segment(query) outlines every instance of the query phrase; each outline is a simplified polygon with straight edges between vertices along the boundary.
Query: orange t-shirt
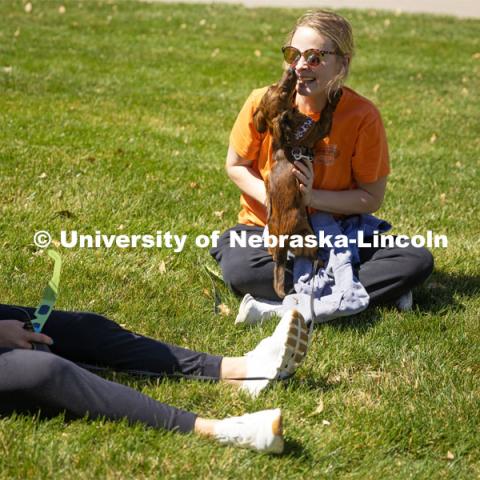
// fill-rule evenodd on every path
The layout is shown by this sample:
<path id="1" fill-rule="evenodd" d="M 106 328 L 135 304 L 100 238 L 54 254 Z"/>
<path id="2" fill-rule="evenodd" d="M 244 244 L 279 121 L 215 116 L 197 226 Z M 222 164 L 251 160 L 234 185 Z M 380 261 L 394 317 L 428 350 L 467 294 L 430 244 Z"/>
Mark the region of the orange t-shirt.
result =
<path id="1" fill-rule="evenodd" d="M 315 148 L 313 188 L 336 191 L 354 189 L 357 181 L 364 183 L 372 183 L 390 173 L 388 149 L 385 131 L 380 114 L 374 104 L 351 89 L 342 86 L 343 94 L 333 116 L 333 122 L 330 134 L 316 144 Z M 253 91 L 247 99 L 236 120 L 230 136 L 230 144 L 238 155 L 253 162 L 251 167 L 258 172 L 264 180 L 272 168 L 272 139 L 269 133 L 259 134 L 253 124 L 253 114 L 268 86 Z M 266 222 L 266 210 L 264 206 L 248 195 L 242 194 L 240 200 L 242 208 L 238 217 L 239 223 L 264 226 Z M 320 113 L 309 115 L 313 120 L 318 121 Z"/>

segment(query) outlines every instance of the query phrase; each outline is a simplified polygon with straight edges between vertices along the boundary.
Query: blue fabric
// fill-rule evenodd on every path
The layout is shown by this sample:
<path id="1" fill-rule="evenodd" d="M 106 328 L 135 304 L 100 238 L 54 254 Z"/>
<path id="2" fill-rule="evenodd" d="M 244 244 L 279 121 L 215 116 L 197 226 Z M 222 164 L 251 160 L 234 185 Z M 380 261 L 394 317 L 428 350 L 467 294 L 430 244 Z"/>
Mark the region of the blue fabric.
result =
<path id="1" fill-rule="evenodd" d="M 357 243 L 358 233 L 362 231 L 364 239 L 370 238 L 376 233 L 384 233 L 392 228 L 389 223 L 370 214 L 353 215 L 338 221 L 330 214 L 319 212 L 310 217 L 310 219 L 313 230 L 317 236 L 323 232 L 323 237 L 332 236 L 332 244 L 336 236 L 345 236 L 348 240 L 349 244 L 348 248 L 334 245 L 333 250 L 338 253 L 350 250 L 352 257 L 352 264 L 355 266 L 361 262 Z M 320 258 L 326 263 L 328 262 L 331 248 L 326 247 L 320 250 Z"/>
<path id="2" fill-rule="evenodd" d="M 357 239 L 359 232 L 362 232 L 365 239 L 371 238 L 375 233 L 384 233 L 388 231 L 392 228 L 391 224 L 386 221 L 369 214 L 364 214 L 360 215 L 348 216 L 346 219 L 340 220 L 339 225 L 342 232 L 350 239 Z M 351 243 L 350 246 L 350 250 L 352 254 L 352 264 L 355 266 L 360 264 L 360 258 L 358 246 L 359 245 Z M 317 216 L 315 214 L 312 218 Z"/>
<path id="3" fill-rule="evenodd" d="M 368 306 L 369 300 L 368 294 L 354 274 L 354 266 L 360 263 L 357 240 L 361 231 L 365 240 L 377 233 L 387 232 L 392 227 L 389 223 L 370 215 L 356 215 L 337 222 L 331 214 L 318 212 L 311 217 L 312 228 L 319 239 L 328 239 L 333 247 L 325 246 L 319 250 L 319 257 L 323 262 L 325 266 L 315 273 L 312 261 L 304 257 L 295 258 L 293 270 L 294 288 L 298 295 L 294 294 L 289 298 L 284 299 L 283 305 L 290 305 L 291 300 L 301 305 L 307 301 L 303 294 L 313 298 L 315 321 L 326 321 L 341 316 L 351 315 L 360 312 Z"/>

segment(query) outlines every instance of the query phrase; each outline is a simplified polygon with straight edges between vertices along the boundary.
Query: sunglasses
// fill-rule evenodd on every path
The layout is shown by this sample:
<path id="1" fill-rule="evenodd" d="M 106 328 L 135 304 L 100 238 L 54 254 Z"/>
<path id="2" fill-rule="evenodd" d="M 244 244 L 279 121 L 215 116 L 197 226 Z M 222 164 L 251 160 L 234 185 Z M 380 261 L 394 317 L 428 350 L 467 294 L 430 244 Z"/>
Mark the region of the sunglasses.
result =
<path id="1" fill-rule="evenodd" d="M 285 62 L 291 65 L 295 64 L 299 61 L 302 56 L 310 67 L 314 67 L 319 65 L 323 59 L 327 54 L 332 55 L 340 55 L 339 52 L 314 49 L 309 49 L 303 52 L 301 52 L 296 48 L 292 46 L 284 46 L 282 50 Z"/>

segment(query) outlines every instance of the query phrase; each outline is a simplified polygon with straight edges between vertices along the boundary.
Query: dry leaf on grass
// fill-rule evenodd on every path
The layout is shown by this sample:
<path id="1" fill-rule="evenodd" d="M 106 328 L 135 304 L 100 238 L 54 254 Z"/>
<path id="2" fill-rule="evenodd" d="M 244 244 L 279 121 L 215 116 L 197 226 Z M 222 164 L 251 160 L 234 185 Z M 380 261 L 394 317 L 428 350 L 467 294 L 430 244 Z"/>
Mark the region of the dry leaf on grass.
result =
<path id="1" fill-rule="evenodd" d="M 316 408 L 310 415 L 311 416 L 313 416 L 318 415 L 322 413 L 324 409 L 324 403 L 322 398 L 320 398 Z"/>
<path id="2" fill-rule="evenodd" d="M 220 315 L 225 316 L 226 316 L 230 315 L 231 311 L 229 307 L 226 305 L 222 303 L 218 305 L 218 308 Z"/>
<path id="3" fill-rule="evenodd" d="M 161 274 L 165 274 L 166 272 L 166 266 L 165 261 L 162 260 L 159 265 L 159 273 Z"/>

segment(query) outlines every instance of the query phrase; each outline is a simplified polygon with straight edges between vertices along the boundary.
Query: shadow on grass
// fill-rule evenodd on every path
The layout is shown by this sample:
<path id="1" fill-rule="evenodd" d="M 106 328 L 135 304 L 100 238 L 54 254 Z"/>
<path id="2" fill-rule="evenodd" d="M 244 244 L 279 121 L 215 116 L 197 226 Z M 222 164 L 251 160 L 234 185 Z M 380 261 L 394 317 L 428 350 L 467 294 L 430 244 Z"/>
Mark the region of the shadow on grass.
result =
<path id="1" fill-rule="evenodd" d="M 318 393 L 325 393 L 331 390 L 338 388 L 341 384 L 341 382 L 332 382 L 327 380 L 327 377 L 318 377 L 311 375 L 307 377 L 302 377 L 294 376 L 287 380 L 289 386 L 294 390 L 304 389 L 317 392 Z"/>
<path id="2" fill-rule="evenodd" d="M 480 296 L 480 276 L 472 276 L 435 271 L 426 283 L 414 290 L 414 301 L 413 312 L 424 313 L 439 314 L 447 310 L 453 312 L 462 312 L 468 310 L 468 305 L 458 301 L 458 297 L 476 298 Z M 382 309 L 396 309 L 392 306 L 379 306 L 367 310 L 354 316 L 337 319 L 327 323 L 329 326 L 340 330 L 348 330 L 353 329 L 359 332 L 365 332 L 383 318 Z M 315 327 L 321 329 L 322 325 Z"/>
<path id="3" fill-rule="evenodd" d="M 310 461 L 310 456 L 306 451 L 301 443 L 295 440 L 290 439 L 285 441 L 285 446 L 284 450 L 283 455 L 287 456 L 291 456 L 296 459 L 302 457 Z"/>
<path id="4" fill-rule="evenodd" d="M 310 470 L 314 465 L 318 465 L 327 460 L 331 460 L 337 454 L 342 451 L 342 446 L 330 452 L 320 456 L 317 455 L 313 456 L 306 450 L 302 444 L 294 440 L 289 439 L 285 443 L 285 448 L 282 456 L 288 456 L 292 458 L 295 462 L 299 462 L 303 463 L 304 461 L 313 462 L 313 464 L 309 466 Z"/>
<path id="5" fill-rule="evenodd" d="M 448 308 L 450 311 L 459 312 L 465 311 L 468 307 L 464 303 L 460 303 L 455 297 L 461 297 L 476 298 L 480 296 L 480 275 L 475 276 L 435 271 L 423 286 L 416 290 L 414 294 L 414 308 L 418 308 L 421 311 L 433 313 L 439 313 L 444 311 Z"/>
<path id="6" fill-rule="evenodd" d="M 342 318 L 336 319 L 329 322 L 328 323 L 329 326 L 339 330 L 346 330 L 353 329 L 359 332 L 365 332 L 379 321 L 382 317 L 381 312 L 379 308 L 372 308 L 353 316 Z M 328 325 L 326 324 L 321 324 L 315 328 L 317 329 L 321 329 L 323 325 Z"/>

